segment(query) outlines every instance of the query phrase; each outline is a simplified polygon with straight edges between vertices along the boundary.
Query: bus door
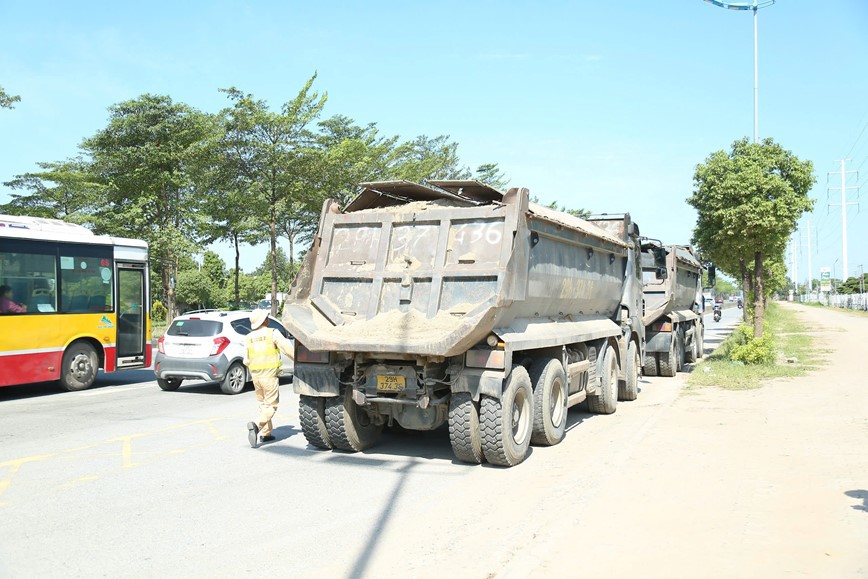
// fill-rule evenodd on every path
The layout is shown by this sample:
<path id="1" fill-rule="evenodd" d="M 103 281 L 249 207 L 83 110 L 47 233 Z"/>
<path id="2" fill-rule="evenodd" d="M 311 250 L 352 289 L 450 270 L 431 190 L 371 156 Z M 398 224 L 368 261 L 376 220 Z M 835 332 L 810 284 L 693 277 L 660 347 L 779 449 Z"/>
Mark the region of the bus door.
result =
<path id="1" fill-rule="evenodd" d="M 145 366 L 147 315 L 145 287 L 145 271 L 144 266 L 136 264 L 117 263 L 118 298 L 117 343 L 117 369 Z"/>

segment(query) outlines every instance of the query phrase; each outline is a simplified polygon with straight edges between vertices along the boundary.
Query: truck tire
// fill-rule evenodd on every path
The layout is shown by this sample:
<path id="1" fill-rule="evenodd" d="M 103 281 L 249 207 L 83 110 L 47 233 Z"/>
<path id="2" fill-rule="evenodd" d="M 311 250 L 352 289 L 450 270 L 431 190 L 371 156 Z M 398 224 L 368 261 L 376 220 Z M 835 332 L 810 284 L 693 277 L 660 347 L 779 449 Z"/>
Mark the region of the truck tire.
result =
<path id="1" fill-rule="evenodd" d="M 674 332 L 670 341 L 669 352 L 658 354 L 659 358 L 660 376 L 673 377 L 677 374 L 676 345 L 676 336 Z"/>
<path id="2" fill-rule="evenodd" d="M 625 379 L 623 382 L 619 381 L 618 400 L 631 401 L 638 399 L 638 389 L 640 365 L 640 359 L 636 342 L 630 341 L 628 346 L 624 369 Z"/>
<path id="3" fill-rule="evenodd" d="M 645 355 L 644 361 L 643 372 L 645 376 L 658 376 L 657 359 L 657 353 L 651 353 Z"/>
<path id="4" fill-rule="evenodd" d="M 450 440 L 454 454 L 459 461 L 475 464 L 481 464 L 484 460 L 480 424 L 479 409 L 478 404 L 474 402 L 470 393 L 460 392 L 452 395 L 450 400 L 448 420 Z"/>
<path id="5" fill-rule="evenodd" d="M 481 402 L 482 445 L 485 458 L 491 464 L 503 466 L 513 466 L 522 462 L 527 456 L 532 432 L 533 420 L 533 392 L 530 379 L 525 368 L 521 366 L 514 366 L 505 382 L 505 386 L 500 399 L 483 396 Z"/>
<path id="6" fill-rule="evenodd" d="M 617 404 L 618 372 L 618 368 L 614 348 L 607 346 L 602 365 L 602 371 L 600 383 L 600 393 L 596 395 L 588 395 L 589 408 L 591 412 L 599 414 L 611 414 L 615 412 Z"/>
<path id="7" fill-rule="evenodd" d="M 173 378 L 167 379 L 157 378 L 158 385 L 162 390 L 167 391 L 175 391 L 180 387 L 182 383 L 182 379 Z"/>
<path id="8" fill-rule="evenodd" d="M 382 425 L 374 423 L 369 415 L 356 404 L 352 397 L 352 388 L 343 387 L 340 396 L 328 398 L 325 404 L 325 420 L 329 438 L 333 448 L 348 451 L 361 451 L 374 445 L 379 438 L 382 431 Z"/>
<path id="9" fill-rule="evenodd" d="M 325 412 L 325 398 L 305 395 L 300 395 L 299 402 L 299 413 L 300 421 L 303 433 L 309 444 L 315 447 L 323 449 L 331 449 L 332 446 L 326 425 Z"/>
<path id="10" fill-rule="evenodd" d="M 244 390 L 246 383 L 247 371 L 243 364 L 237 362 L 233 362 L 228 369 L 223 379 L 220 384 L 220 389 L 224 394 L 233 395 L 240 393 Z"/>
<path id="11" fill-rule="evenodd" d="M 699 330 L 698 325 L 694 324 L 692 337 L 691 342 L 689 348 L 685 348 L 684 357 L 684 363 L 695 363 L 698 357 L 697 354 L 698 336 Z"/>
<path id="12" fill-rule="evenodd" d="M 568 408 L 567 403 L 568 399 L 565 374 L 562 363 L 556 359 L 542 359 L 534 362 L 530 369 L 529 375 L 533 388 L 533 425 L 531 439 L 532 444 L 550 446 L 560 443 L 564 439 Z"/>
<path id="13" fill-rule="evenodd" d="M 97 354 L 93 346 L 83 340 L 73 343 L 63 354 L 61 367 L 60 382 L 67 391 L 78 391 L 91 387 L 97 374 L 99 364 Z"/>

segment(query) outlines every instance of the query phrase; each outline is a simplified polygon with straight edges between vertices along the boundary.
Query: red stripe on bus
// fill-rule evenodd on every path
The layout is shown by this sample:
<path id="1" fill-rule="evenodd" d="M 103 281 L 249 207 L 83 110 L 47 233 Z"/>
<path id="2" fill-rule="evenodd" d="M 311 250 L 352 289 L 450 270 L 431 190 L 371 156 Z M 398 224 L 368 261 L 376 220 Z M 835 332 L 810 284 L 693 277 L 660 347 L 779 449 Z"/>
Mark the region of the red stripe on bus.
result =
<path id="1" fill-rule="evenodd" d="M 5 386 L 37 382 L 58 380 L 60 376 L 60 369 L 63 352 L 57 351 L 53 352 L 41 352 L 25 354 L 16 354 L 0 358 L 0 387 Z"/>
<path id="2" fill-rule="evenodd" d="M 105 353 L 104 362 L 104 372 L 112 372 L 116 371 L 116 346 L 104 346 L 104 355 Z"/>

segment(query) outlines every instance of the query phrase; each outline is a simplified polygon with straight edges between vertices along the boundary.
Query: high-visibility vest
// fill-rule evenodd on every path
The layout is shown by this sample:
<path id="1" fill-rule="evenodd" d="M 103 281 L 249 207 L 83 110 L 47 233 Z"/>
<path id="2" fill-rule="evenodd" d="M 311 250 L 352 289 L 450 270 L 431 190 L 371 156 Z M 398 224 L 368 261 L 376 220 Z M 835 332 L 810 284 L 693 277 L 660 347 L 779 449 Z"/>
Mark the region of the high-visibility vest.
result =
<path id="1" fill-rule="evenodd" d="M 247 336 L 247 357 L 249 362 L 248 366 L 251 371 L 278 368 L 282 366 L 279 349 L 274 345 L 273 332 L 273 328 L 266 327 L 252 332 Z"/>

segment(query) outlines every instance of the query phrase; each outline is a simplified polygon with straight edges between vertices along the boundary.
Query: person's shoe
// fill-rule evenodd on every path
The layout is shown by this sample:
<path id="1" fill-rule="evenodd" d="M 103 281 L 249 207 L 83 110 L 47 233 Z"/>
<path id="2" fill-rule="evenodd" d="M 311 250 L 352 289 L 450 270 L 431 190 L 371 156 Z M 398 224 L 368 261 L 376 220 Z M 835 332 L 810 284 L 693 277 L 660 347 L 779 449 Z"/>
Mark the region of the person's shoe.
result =
<path id="1" fill-rule="evenodd" d="M 261 443 L 265 443 L 274 441 L 275 440 L 275 436 L 271 435 L 264 435 L 259 437 L 259 439 Z"/>
<path id="2" fill-rule="evenodd" d="M 247 426 L 248 430 L 248 439 L 249 443 L 252 448 L 257 448 L 257 438 L 259 430 L 258 426 L 253 422 L 249 422 Z"/>

